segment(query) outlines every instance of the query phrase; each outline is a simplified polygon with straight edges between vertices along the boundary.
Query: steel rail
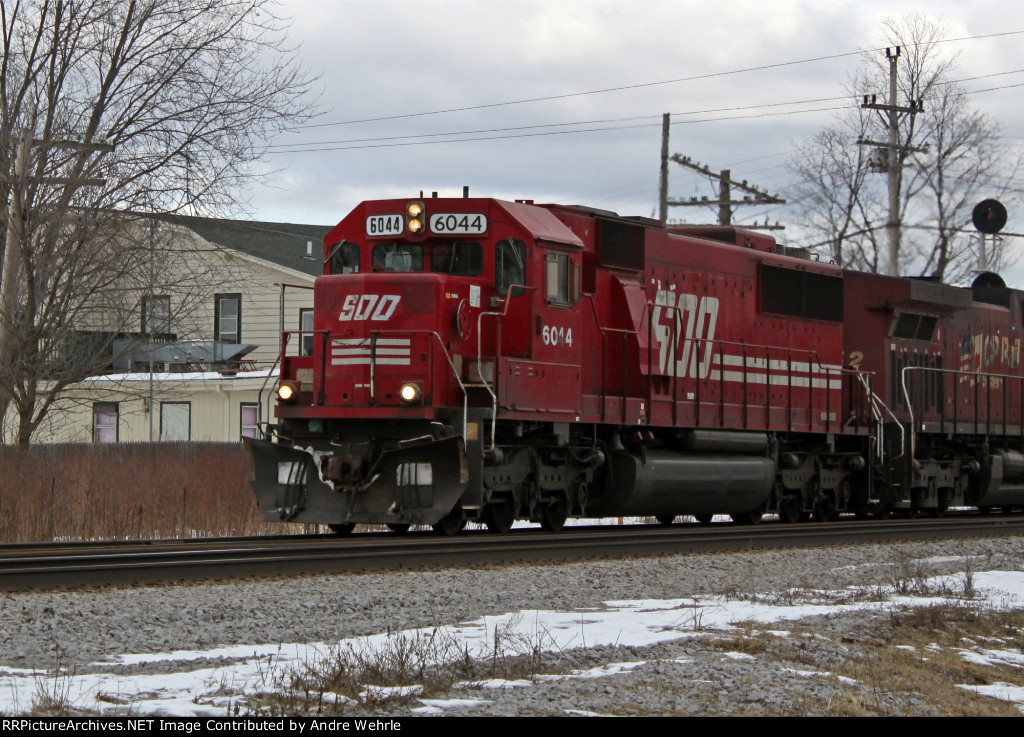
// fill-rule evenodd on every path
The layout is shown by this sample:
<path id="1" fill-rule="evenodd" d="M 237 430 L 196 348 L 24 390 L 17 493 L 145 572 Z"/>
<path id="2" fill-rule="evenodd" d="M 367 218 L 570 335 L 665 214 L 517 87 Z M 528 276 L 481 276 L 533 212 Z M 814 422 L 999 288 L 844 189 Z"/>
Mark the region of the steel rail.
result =
<path id="1" fill-rule="evenodd" d="M 897 520 L 878 522 L 840 522 L 817 524 L 744 526 L 723 524 L 701 527 L 695 525 L 608 527 L 573 527 L 556 534 L 530 529 L 497 536 L 481 531 L 443 539 L 429 533 L 398 536 L 391 534 L 359 534 L 344 538 L 325 536 L 287 536 L 213 539 L 0 545 L 0 591 L 38 590 L 119 585 L 135 585 L 319 574 L 430 569 L 459 566 L 562 562 L 639 556 L 831 546 L 845 544 L 953 539 L 1024 534 L 1024 517 L 975 515 L 933 520 Z"/>

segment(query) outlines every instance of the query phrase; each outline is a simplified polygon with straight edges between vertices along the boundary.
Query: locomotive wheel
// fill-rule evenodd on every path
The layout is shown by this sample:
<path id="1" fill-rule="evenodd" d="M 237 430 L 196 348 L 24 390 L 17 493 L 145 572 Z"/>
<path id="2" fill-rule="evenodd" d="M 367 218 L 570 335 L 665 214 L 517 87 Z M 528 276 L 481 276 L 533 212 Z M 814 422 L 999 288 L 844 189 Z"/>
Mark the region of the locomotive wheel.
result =
<path id="1" fill-rule="evenodd" d="M 830 494 L 823 495 L 815 502 L 813 512 L 814 519 L 819 522 L 830 522 L 834 521 L 838 518 L 838 514 L 834 497 Z"/>
<path id="2" fill-rule="evenodd" d="M 764 513 L 759 510 L 753 512 L 738 514 L 729 514 L 735 524 L 746 526 L 760 524 L 763 514 Z"/>
<path id="3" fill-rule="evenodd" d="M 778 510 L 780 520 L 785 523 L 794 523 L 806 521 L 807 517 L 802 508 L 802 499 L 796 495 L 791 497 L 782 499 L 779 503 Z"/>
<path id="4" fill-rule="evenodd" d="M 444 536 L 453 536 L 459 533 L 465 525 L 465 521 L 461 516 L 461 510 L 457 509 L 451 513 L 440 521 L 432 526 L 433 530 L 438 534 Z"/>
<path id="5" fill-rule="evenodd" d="M 675 519 L 674 515 L 666 515 L 655 515 L 655 519 L 656 519 L 658 523 L 664 526 L 668 526 L 672 525 Z"/>
<path id="6" fill-rule="evenodd" d="M 513 504 L 508 501 L 499 501 L 486 505 L 483 511 L 484 521 L 488 529 L 492 532 L 504 534 L 510 531 L 515 521 L 515 510 Z"/>
<path id="7" fill-rule="evenodd" d="M 697 514 L 693 515 L 699 525 L 706 526 L 711 525 L 714 515 L 710 514 Z"/>
<path id="8" fill-rule="evenodd" d="M 390 530 L 397 534 L 402 535 L 407 533 L 410 529 L 411 525 L 407 523 L 388 523 L 387 526 Z"/>
<path id="9" fill-rule="evenodd" d="M 328 526 L 333 533 L 338 536 L 346 536 L 352 533 L 355 527 L 355 523 L 343 523 L 341 524 L 329 524 Z"/>
<path id="10" fill-rule="evenodd" d="M 564 526 L 568 516 L 568 509 L 564 496 L 559 495 L 541 509 L 540 514 L 540 522 L 542 529 L 552 532 L 559 532 Z"/>

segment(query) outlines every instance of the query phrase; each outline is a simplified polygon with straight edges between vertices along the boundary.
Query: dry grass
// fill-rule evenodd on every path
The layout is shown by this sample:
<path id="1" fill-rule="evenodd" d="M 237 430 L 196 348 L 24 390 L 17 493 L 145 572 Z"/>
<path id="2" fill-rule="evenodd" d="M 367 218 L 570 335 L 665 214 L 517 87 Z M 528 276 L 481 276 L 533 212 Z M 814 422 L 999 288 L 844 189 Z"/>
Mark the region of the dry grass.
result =
<path id="1" fill-rule="evenodd" d="M 968 601 L 892 611 L 890 616 L 892 627 L 887 638 L 866 640 L 851 648 L 851 657 L 835 673 L 856 680 L 863 688 L 845 690 L 841 697 L 827 704 L 823 713 L 839 716 L 881 715 L 927 713 L 944 716 L 1020 716 L 1020 711 L 1012 704 L 976 694 L 959 686 L 989 684 L 1000 682 L 1024 686 L 1024 670 L 1009 665 L 972 663 L 963 657 L 963 650 L 976 648 L 980 642 L 991 648 L 1021 652 L 1024 641 L 1020 633 L 1024 623 L 1024 611 L 986 611 Z"/>
<path id="2" fill-rule="evenodd" d="M 0 542 L 32 542 L 58 540 L 135 539 L 243 535 L 297 531 L 303 527 L 262 524 L 249 480 L 250 473 L 243 446 L 233 443 L 142 443 L 109 445 L 74 444 L 34 446 L 23 452 L 0 446 Z"/>
<path id="3" fill-rule="evenodd" d="M 547 675 L 565 673 L 565 669 L 554 663 L 554 641 L 548 632 L 541 630 L 524 635 L 514 620 L 495 629 L 486 648 L 474 651 L 460 638 L 444 627 L 417 633 L 388 633 L 384 639 L 370 644 L 348 644 L 332 648 L 320 656 L 272 676 L 269 668 L 260 694 L 249 700 L 247 708 L 251 714 L 263 716 L 311 716 L 347 714 L 354 708 L 370 713 L 386 712 L 395 707 L 414 705 L 419 699 L 447 695 L 457 684 L 472 686 L 489 679 L 527 679 L 542 673 Z"/>

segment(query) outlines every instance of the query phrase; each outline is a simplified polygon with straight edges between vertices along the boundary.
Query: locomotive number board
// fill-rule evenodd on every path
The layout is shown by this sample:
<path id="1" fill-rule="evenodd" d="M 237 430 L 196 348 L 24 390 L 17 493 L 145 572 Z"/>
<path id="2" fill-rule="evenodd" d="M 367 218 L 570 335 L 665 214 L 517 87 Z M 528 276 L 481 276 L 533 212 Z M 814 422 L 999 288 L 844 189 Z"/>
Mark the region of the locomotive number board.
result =
<path id="1" fill-rule="evenodd" d="M 366 234 L 371 237 L 378 236 L 392 236 L 401 235 L 404 230 L 404 217 L 400 214 L 389 214 L 385 215 L 372 215 L 367 217 L 366 222 Z"/>
<path id="2" fill-rule="evenodd" d="M 480 213 L 436 213 L 429 216 L 429 227 L 431 232 L 437 234 L 472 235 L 480 235 L 485 233 L 487 229 L 487 216 Z"/>

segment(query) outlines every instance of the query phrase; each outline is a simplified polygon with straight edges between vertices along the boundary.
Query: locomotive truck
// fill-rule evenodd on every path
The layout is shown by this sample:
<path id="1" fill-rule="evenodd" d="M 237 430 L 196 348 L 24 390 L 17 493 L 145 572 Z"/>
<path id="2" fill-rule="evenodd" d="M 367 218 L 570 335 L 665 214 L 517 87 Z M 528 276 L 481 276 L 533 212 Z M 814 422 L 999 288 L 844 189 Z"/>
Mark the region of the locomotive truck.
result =
<path id="1" fill-rule="evenodd" d="M 931 281 L 856 273 L 788 252 L 770 236 L 737 228 L 671 226 L 591 208 L 471 197 L 364 201 L 326 235 L 323 274 L 315 280 L 313 330 L 283 334 L 274 416 L 261 439 L 246 440 L 263 519 L 324 524 L 342 535 L 359 523 L 382 524 L 400 532 L 419 524 L 453 535 L 471 520 L 506 533 L 516 520 L 531 520 L 555 532 L 571 517 L 650 516 L 667 525 L 683 514 L 707 524 L 716 513 L 750 525 L 770 511 L 786 522 L 835 519 L 838 515 L 941 514 L 952 505 L 1008 511 L 1024 504 L 1024 397 L 1021 362 L 1022 294 L 986 273 L 968 290 Z"/>

